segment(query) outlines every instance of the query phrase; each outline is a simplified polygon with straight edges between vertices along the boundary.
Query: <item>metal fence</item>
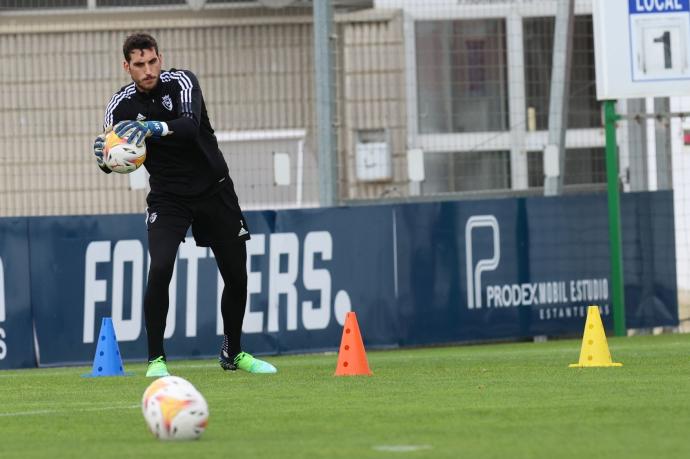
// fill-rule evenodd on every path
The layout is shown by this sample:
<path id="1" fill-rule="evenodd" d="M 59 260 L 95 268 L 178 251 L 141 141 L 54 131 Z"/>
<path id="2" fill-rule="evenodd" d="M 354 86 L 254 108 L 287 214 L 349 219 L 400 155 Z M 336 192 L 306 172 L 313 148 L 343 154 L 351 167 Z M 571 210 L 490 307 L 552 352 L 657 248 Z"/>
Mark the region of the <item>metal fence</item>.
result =
<path id="1" fill-rule="evenodd" d="M 298 1 L 285 8 L 268 8 L 257 2 L 194 2 L 174 1 L 75 0 L 58 2 L 4 1 L 0 7 L 0 55 L 2 71 L 0 207 L 3 215 L 85 214 L 140 211 L 146 191 L 144 172 L 118 177 L 103 177 L 89 160 L 90 143 L 99 130 L 105 102 L 128 78 L 121 68 L 120 43 L 129 32 L 147 29 L 159 39 L 166 67 L 189 68 L 199 77 L 213 123 L 245 208 L 305 207 L 319 205 L 318 126 L 315 116 L 314 38 L 311 2 Z M 335 116 L 332 128 L 336 141 L 337 203 L 447 198 L 541 192 L 554 30 L 554 1 L 539 9 L 514 1 L 482 5 L 442 2 L 336 1 L 333 31 Z M 565 184 L 566 190 L 595 189 L 605 180 L 599 103 L 595 100 L 591 14 L 586 3 L 576 17 Z"/>

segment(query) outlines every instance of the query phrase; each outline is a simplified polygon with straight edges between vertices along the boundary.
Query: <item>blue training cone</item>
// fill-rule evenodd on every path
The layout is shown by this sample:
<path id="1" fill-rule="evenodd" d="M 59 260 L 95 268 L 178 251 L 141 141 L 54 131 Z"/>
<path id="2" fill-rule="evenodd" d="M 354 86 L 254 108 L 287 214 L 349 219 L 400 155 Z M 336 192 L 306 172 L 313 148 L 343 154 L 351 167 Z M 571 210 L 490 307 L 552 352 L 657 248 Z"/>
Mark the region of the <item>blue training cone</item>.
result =
<path id="1" fill-rule="evenodd" d="M 124 371 L 121 357 L 111 317 L 106 317 L 102 319 L 101 329 L 99 333 L 98 342 L 93 362 L 92 373 L 82 375 L 86 377 L 113 376 L 124 376 L 128 375 Z"/>

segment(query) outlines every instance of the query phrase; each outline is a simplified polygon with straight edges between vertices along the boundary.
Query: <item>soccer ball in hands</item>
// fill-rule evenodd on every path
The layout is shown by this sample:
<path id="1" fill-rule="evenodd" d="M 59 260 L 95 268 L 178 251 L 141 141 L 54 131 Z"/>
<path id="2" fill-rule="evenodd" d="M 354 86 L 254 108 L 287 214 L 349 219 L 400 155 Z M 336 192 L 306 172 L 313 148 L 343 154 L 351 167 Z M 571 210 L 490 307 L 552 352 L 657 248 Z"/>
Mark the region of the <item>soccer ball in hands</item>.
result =
<path id="1" fill-rule="evenodd" d="M 168 376 L 154 380 L 145 391 L 142 400 L 142 412 L 150 431 L 160 440 L 193 440 L 199 438 L 207 426 L 209 414 L 207 402 L 198 390 L 189 382 L 182 378 L 174 376 Z"/>
<path id="2" fill-rule="evenodd" d="M 125 174 L 132 172 L 140 167 L 144 162 L 146 158 L 146 145 L 139 146 L 129 143 L 124 139 L 118 136 L 114 131 L 109 131 L 105 138 L 105 145 L 103 149 L 103 159 L 108 168 L 115 172 Z"/>

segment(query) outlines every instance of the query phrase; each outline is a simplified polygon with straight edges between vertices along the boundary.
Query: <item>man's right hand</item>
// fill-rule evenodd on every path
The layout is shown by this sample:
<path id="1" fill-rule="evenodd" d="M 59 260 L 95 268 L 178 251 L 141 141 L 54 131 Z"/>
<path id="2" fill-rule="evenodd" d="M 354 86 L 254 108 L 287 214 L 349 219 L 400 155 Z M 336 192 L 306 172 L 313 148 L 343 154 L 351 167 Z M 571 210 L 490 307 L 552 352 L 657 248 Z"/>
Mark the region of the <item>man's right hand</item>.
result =
<path id="1" fill-rule="evenodd" d="M 106 133 L 103 133 L 95 138 L 93 149 L 96 160 L 99 167 L 103 172 L 108 173 L 112 172 L 109 167 L 105 164 L 103 156 L 103 151 L 105 144 L 105 139 Z"/>

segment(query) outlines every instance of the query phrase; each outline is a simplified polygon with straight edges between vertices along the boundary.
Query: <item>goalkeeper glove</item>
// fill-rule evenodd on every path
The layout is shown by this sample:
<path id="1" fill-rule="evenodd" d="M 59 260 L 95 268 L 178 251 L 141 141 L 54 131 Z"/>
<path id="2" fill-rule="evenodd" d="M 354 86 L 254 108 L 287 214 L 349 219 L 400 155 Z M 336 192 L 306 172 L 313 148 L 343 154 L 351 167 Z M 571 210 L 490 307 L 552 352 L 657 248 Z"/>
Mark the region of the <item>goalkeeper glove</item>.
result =
<path id="1" fill-rule="evenodd" d="M 108 173 L 112 172 L 104 162 L 103 153 L 103 149 L 105 145 L 105 138 L 106 134 L 104 133 L 96 137 L 93 148 L 97 163 L 99 167 L 103 172 Z"/>
<path id="2" fill-rule="evenodd" d="M 157 121 L 122 121 L 115 126 L 115 133 L 120 137 L 127 140 L 127 142 L 141 146 L 147 137 L 152 137 L 156 139 L 169 134 L 170 132 L 166 123 Z"/>

